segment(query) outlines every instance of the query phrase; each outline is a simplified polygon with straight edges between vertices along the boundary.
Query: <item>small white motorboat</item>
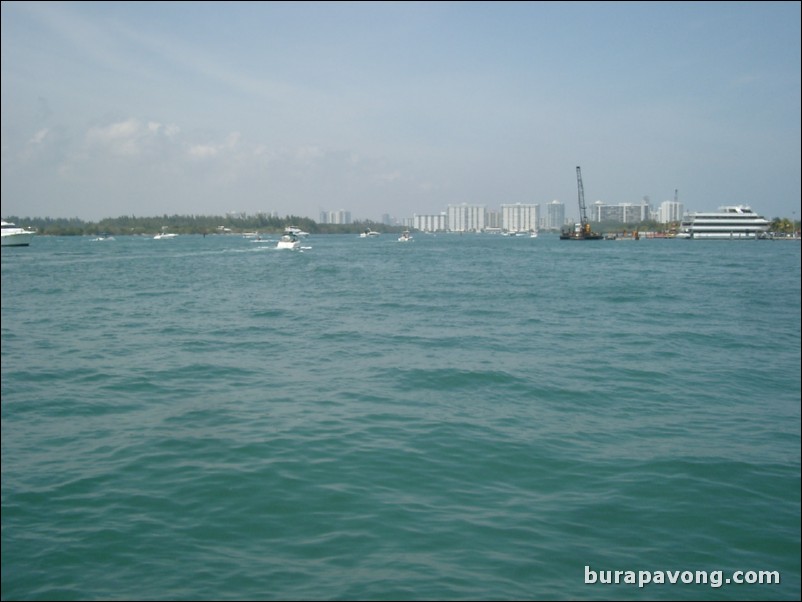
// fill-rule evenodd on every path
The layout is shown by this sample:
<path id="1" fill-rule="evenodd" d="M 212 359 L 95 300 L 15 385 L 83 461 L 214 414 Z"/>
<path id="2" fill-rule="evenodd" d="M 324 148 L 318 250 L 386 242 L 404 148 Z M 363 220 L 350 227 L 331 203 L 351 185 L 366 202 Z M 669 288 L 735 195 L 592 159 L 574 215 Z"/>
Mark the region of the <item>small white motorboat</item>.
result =
<path id="1" fill-rule="evenodd" d="M 300 240 L 298 238 L 294 233 L 287 233 L 282 236 L 277 243 L 276 249 L 300 250 L 301 246 Z"/>
<path id="2" fill-rule="evenodd" d="M 166 232 L 167 228 L 168 227 L 164 226 L 161 233 L 156 234 L 153 238 L 156 240 L 161 240 L 176 238 L 178 234 Z"/>

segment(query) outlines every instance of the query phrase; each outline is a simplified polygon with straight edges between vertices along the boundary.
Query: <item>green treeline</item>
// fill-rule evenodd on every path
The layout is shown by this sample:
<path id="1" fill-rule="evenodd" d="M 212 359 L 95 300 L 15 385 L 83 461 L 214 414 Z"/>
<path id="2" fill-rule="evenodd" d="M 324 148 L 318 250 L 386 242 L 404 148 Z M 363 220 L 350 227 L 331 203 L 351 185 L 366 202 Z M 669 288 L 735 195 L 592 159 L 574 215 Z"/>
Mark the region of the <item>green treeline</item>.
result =
<path id="1" fill-rule="evenodd" d="M 769 228 L 770 232 L 781 233 L 789 235 L 800 230 L 800 221 L 793 221 L 787 218 L 774 218 L 771 223 Z"/>
<path id="2" fill-rule="evenodd" d="M 77 218 L 37 218 L 8 216 L 7 220 L 21 226 L 35 229 L 40 235 L 69 236 L 94 235 L 106 234 L 115 236 L 126 235 L 152 235 L 164 231 L 182 235 L 195 234 L 239 233 L 247 232 L 272 233 L 283 232 L 286 227 L 293 226 L 313 234 L 359 233 L 369 228 L 377 231 L 390 232 L 400 232 L 403 228 L 384 225 L 369 221 L 357 221 L 350 224 L 320 224 L 308 218 L 296 216 L 277 217 L 264 215 L 245 216 L 219 216 L 173 215 L 165 215 L 158 217 L 142 217 L 126 216 L 104 219 L 98 222 L 84 221 Z"/>

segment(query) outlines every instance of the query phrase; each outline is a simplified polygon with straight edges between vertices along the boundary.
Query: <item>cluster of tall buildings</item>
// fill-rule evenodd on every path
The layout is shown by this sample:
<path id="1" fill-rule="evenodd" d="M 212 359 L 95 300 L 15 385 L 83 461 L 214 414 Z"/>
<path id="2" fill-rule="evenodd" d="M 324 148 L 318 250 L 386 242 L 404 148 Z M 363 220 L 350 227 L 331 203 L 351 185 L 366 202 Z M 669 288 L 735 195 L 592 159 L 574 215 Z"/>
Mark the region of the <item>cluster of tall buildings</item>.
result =
<path id="1" fill-rule="evenodd" d="M 555 200 L 544 205 L 518 203 L 501 205 L 498 211 L 488 209 L 483 205 L 460 204 L 447 206 L 447 211 L 436 214 L 422 215 L 416 214 L 403 220 L 403 225 L 421 231 L 450 231 L 455 232 L 488 231 L 519 232 L 546 230 L 561 230 L 564 226 L 574 223 L 579 218 L 570 217 L 566 219 L 565 203 Z M 588 207 L 588 219 L 592 222 L 616 222 L 624 224 L 634 224 L 649 220 L 664 223 L 679 222 L 684 212 L 683 204 L 675 201 L 665 201 L 655 211 L 649 203 L 647 198 L 641 203 L 621 203 L 614 205 L 608 205 L 599 201 Z"/>
<path id="2" fill-rule="evenodd" d="M 579 220 L 573 217 L 566 218 L 565 204 L 555 199 L 546 205 L 517 203 L 500 205 L 499 211 L 488 209 L 485 205 L 461 204 L 448 206 L 446 211 L 434 214 L 416 214 L 411 217 L 400 220 L 401 226 L 425 232 L 480 232 L 484 231 L 523 232 L 543 230 L 560 230 L 565 226 Z M 646 197 L 641 203 L 621 203 L 613 205 L 598 201 L 587 207 L 590 222 L 616 222 L 624 224 L 634 224 L 649 220 L 664 223 L 679 222 L 683 214 L 683 204 L 676 201 L 665 201 L 655 211 Z M 343 210 L 335 211 L 321 211 L 319 223 L 327 224 L 351 224 L 351 212 Z M 393 225 L 389 215 L 383 215 L 382 223 Z"/>
<path id="3" fill-rule="evenodd" d="M 471 205 L 466 203 L 448 206 L 447 211 L 436 214 L 413 215 L 413 217 L 403 220 L 403 225 L 416 230 L 433 232 L 438 231 L 465 232 L 495 231 L 518 232 L 536 231 L 542 229 L 560 229 L 565 222 L 565 207 L 560 201 L 554 201 L 546 205 L 546 214 L 542 216 L 540 204 L 502 204 L 498 211 L 488 209 L 483 205 Z"/>
<path id="4" fill-rule="evenodd" d="M 318 223 L 323 224 L 352 224 L 351 211 L 342 210 L 330 211 L 320 211 Z"/>

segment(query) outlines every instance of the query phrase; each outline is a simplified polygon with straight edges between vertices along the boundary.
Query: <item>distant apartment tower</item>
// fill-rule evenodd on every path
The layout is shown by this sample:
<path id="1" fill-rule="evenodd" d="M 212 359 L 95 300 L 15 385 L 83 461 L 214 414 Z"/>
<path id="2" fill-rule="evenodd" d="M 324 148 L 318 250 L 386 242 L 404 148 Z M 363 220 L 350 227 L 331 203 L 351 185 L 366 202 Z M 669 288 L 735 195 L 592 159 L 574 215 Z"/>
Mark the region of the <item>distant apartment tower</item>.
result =
<path id="1" fill-rule="evenodd" d="M 546 205 L 546 209 L 545 228 L 551 230 L 561 230 L 565 223 L 565 205 L 561 202 L 557 200 L 554 200 Z"/>
<path id="2" fill-rule="evenodd" d="M 590 221 L 597 222 L 614 222 L 627 224 L 632 223 L 638 223 L 650 219 L 651 214 L 648 202 L 644 201 L 640 203 L 620 203 L 616 205 L 610 205 L 606 204 L 601 201 L 596 201 L 591 208 L 591 214 Z"/>
<path id="3" fill-rule="evenodd" d="M 517 203 L 515 204 L 501 204 L 501 210 L 502 222 L 501 226 L 503 230 L 510 232 L 525 232 L 539 229 L 539 205 L 535 204 L 525 204 Z"/>
<path id="4" fill-rule="evenodd" d="M 500 230 L 502 222 L 501 215 L 500 211 L 495 211 L 488 209 L 485 213 L 485 230 L 493 229 L 494 230 Z"/>
<path id="5" fill-rule="evenodd" d="M 413 215 L 413 228 L 420 231 L 427 232 L 448 231 L 448 226 L 447 215 L 444 213 L 433 215 Z"/>
<path id="6" fill-rule="evenodd" d="M 352 223 L 350 211 L 341 210 L 334 211 L 320 211 L 320 223 L 325 224 L 348 224 Z"/>
<path id="7" fill-rule="evenodd" d="M 684 213 L 684 207 L 683 203 L 672 201 L 664 201 L 659 208 L 658 221 L 662 223 L 680 222 Z"/>
<path id="8" fill-rule="evenodd" d="M 459 205 L 449 205 L 447 212 L 448 230 L 454 232 L 461 232 L 482 231 L 485 227 L 485 207 L 478 205 L 468 205 L 464 203 Z"/>

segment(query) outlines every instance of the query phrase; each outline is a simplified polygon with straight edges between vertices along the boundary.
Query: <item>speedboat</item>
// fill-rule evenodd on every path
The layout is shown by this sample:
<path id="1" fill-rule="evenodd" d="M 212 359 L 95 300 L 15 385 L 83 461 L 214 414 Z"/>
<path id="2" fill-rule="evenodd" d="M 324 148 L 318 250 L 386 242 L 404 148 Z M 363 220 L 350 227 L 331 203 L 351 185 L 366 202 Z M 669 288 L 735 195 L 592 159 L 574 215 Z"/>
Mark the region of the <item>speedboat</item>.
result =
<path id="1" fill-rule="evenodd" d="M 277 243 L 276 249 L 300 250 L 301 244 L 297 236 L 293 233 L 287 233 L 282 236 Z"/>
<path id="2" fill-rule="evenodd" d="M 372 238 L 380 236 L 380 232 L 369 230 L 371 229 L 366 229 L 364 232 L 360 233 L 360 238 Z"/>
<path id="3" fill-rule="evenodd" d="M 2 246 L 29 246 L 36 232 L 36 231 L 16 226 L 14 223 L 2 221 Z"/>
<path id="4" fill-rule="evenodd" d="M 169 239 L 174 238 L 178 236 L 177 234 L 173 233 L 162 232 L 154 236 L 154 239 L 157 240 Z"/>
<path id="5" fill-rule="evenodd" d="M 412 237 L 409 231 L 405 230 L 398 239 L 398 242 L 408 242 L 412 241 Z"/>

